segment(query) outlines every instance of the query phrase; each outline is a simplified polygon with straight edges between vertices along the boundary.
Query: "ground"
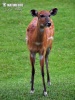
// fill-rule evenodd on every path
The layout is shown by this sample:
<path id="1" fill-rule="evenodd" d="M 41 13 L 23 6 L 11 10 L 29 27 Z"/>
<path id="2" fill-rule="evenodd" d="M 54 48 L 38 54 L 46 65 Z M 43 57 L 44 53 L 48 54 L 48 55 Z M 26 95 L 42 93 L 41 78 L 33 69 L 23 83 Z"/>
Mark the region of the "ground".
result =
<path id="1" fill-rule="evenodd" d="M 75 100 L 75 20 L 74 22 L 75 16 L 75 0 L 41 0 L 43 1 L 37 0 L 12 0 L 13 1 L 8 0 L 4 1 L 8 4 L 9 3 L 23 3 L 23 7 L 3 7 L 2 2 L 3 4 L 3 0 L 0 0 L 0 100 Z M 26 29 L 28 25 L 32 18 L 30 11 L 31 9 L 42 10 L 50 10 L 55 7 L 59 8 L 58 9 L 58 11 L 57 15 L 52 17 L 55 27 L 55 34 L 54 38 L 53 47 L 49 57 L 49 70 L 51 78 L 51 83 L 53 84 L 49 87 L 46 81 L 46 83 L 48 94 L 47 98 L 42 95 L 43 86 L 42 83 L 42 79 L 40 69 L 39 58 L 38 54 L 36 57 L 35 70 L 36 70 L 35 79 L 35 92 L 32 96 L 30 93 L 30 81 L 31 71 L 31 67 L 29 59 L 29 52 L 27 48 L 26 41 L 25 42 Z M 45 81 L 46 79 L 46 70 L 45 72 Z"/>

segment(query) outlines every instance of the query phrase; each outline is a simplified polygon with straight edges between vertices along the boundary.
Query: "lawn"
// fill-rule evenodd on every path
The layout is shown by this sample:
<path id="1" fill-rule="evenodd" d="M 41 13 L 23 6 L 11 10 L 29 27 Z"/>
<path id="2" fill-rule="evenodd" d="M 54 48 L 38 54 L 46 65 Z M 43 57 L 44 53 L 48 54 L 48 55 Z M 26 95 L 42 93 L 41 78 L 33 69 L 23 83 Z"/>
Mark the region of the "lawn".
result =
<path id="1" fill-rule="evenodd" d="M 3 0 L 0 0 L 0 100 L 75 100 L 75 0 L 29 0 L 4 0 L 7 4 L 10 3 L 22 3 L 23 5 L 23 7 L 3 7 L 2 2 L 3 4 Z M 25 42 L 26 29 L 28 25 L 32 18 L 31 14 L 30 16 L 30 11 L 31 9 L 42 10 L 50 10 L 55 7 L 59 8 L 58 9 L 58 11 L 57 15 L 52 17 L 55 27 L 55 34 L 54 38 L 53 47 L 51 53 L 49 57 L 49 68 L 51 79 L 51 81 L 52 85 L 50 86 L 47 85 L 47 81 L 46 84 L 48 95 L 47 97 L 44 97 L 42 94 L 43 89 L 42 80 L 40 69 L 39 58 L 38 54 L 37 54 L 35 66 L 36 73 L 35 76 L 35 92 L 32 96 L 30 93 L 30 81 L 31 71 L 31 67 L 29 59 L 29 52 L 27 48 L 26 41 Z M 46 77 L 46 70 L 45 73 L 45 82 L 47 78 Z"/>

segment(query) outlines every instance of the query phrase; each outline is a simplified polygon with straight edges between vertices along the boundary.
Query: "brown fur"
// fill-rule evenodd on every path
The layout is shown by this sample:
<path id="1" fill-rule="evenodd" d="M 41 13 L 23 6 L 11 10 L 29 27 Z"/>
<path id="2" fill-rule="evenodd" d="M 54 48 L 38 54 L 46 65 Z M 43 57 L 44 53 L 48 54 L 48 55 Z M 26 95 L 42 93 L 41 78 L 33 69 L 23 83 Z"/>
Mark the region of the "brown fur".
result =
<path id="1" fill-rule="evenodd" d="M 54 34 L 54 25 L 52 19 L 50 19 L 51 23 L 51 26 L 50 27 L 46 27 L 43 33 L 40 33 L 38 29 L 37 30 L 38 18 L 37 17 L 33 18 L 33 19 L 29 25 L 27 29 L 27 33 L 26 33 L 28 38 L 27 43 L 29 50 L 32 51 L 37 52 L 35 53 L 40 52 L 38 53 L 42 52 L 43 49 L 45 53 L 48 47 L 50 47 L 50 50 L 52 48 L 52 44 L 53 40 L 51 39 L 48 40 L 48 38 L 52 36 L 53 38 Z M 39 42 L 42 44 L 38 46 L 36 44 L 35 46 L 35 42 Z"/>
<path id="2" fill-rule="evenodd" d="M 30 52 L 30 59 L 32 67 L 31 83 L 31 93 L 35 92 L 34 91 L 34 78 L 35 70 L 34 66 L 35 62 L 35 57 L 36 53 L 39 53 L 40 57 L 40 61 L 41 71 L 43 83 L 44 89 L 44 93 L 45 97 L 47 95 L 45 82 L 44 75 L 44 61 L 45 59 L 47 74 L 47 80 L 48 84 L 50 84 L 50 80 L 48 68 L 48 59 L 49 51 L 51 50 L 53 41 L 54 31 L 54 25 L 52 19 L 50 17 L 51 15 L 55 15 L 57 11 L 57 8 L 55 8 L 50 11 L 52 12 L 48 11 L 41 11 L 37 12 L 36 10 L 31 10 L 32 17 L 33 16 L 35 16 L 32 20 L 28 26 L 26 33 L 26 35 L 27 45 Z"/>

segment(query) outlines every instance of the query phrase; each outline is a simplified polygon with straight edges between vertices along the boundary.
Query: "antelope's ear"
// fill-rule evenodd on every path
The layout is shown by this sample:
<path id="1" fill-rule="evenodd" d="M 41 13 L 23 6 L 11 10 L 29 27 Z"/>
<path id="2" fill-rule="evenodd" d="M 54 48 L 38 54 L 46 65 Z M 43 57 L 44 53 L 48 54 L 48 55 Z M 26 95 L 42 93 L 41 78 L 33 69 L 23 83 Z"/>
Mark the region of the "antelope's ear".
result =
<path id="1" fill-rule="evenodd" d="M 38 16 L 38 14 L 37 10 L 32 9 L 31 11 L 30 11 L 32 16 L 34 17 Z"/>
<path id="2" fill-rule="evenodd" d="M 57 14 L 58 9 L 56 8 L 52 8 L 54 9 L 50 10 L 50 14 L 54 16 L 55 15 Z"/>

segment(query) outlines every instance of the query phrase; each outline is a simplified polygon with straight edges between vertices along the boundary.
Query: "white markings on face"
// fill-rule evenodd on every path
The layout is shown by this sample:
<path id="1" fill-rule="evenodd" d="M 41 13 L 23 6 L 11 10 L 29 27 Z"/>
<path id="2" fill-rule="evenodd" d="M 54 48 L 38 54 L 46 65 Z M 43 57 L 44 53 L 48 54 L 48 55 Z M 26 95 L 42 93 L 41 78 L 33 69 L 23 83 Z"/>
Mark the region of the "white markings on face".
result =
<path id="1" fill-rule="evenodd" d="M 45 24 L 44 26 L 44 24 L 40 24 L 40 29 L 44 29 Z"/>
<path id="2" fill-rule="evenodd" d="M 44 28 L 40 28 L 40 32 L 44 32 Z"/>
<path id="3" fill-rule="evenodd" d="M 43 27 L 45 25 L 42 24 L 39 26 Z"/>

